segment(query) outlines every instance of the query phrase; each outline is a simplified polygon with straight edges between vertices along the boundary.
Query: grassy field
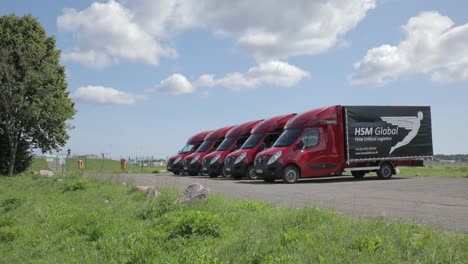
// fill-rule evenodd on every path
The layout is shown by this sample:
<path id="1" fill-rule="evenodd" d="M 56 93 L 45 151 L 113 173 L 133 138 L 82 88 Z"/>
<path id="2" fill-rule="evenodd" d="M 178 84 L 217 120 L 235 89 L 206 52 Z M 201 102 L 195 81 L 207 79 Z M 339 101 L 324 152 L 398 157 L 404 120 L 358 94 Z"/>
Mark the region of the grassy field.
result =
<path id="1" fill-rule="evenodd" d="M 28 175 L 13 177 L 0 177 L 0 263 L 208 263 L 466 263 L 468 256 L 468 234 L 448 233 L 422 226 L 386 220 L 375 220 L 353 218 L 320 208 L 290 209 L 259 202 L 232 200 L 212 195 L 206 203 L 190 205 L 175 205 L 174 201 L 180 192 L 172 190 L 163 190 L 156 200 L 147 200 L 143 192 L 138 191 L 133 187 L 88 180 L 76 176 L 46 178 Z"/>
<path id="2" fill-rule="evenodd" d="M 122 170 L 120 167 L 120 161 L 115 160 L 101 159 L 83 159 L 84 163 L 84 167 L 83 171 L 97 171 L 101 172 L 122 173 L 158 173 L 166 169 L 165 167 L 144 167 L 137 165 L 131 164 L 127 164 L 127 169 Z M 71 172 L 81 171 L 78 167 L 78 159 L 74 158 L 69 158 L 67 161 L 67 171 L 73 171 Z"/>
<path id="3" fill-rule="evenodd" d="M 426 176 L 447 177 L 468 177 L 468 163 L 444 163 L 432 162 L 423 167 L 400 167 L 400 175 L 405 176 Z"/>

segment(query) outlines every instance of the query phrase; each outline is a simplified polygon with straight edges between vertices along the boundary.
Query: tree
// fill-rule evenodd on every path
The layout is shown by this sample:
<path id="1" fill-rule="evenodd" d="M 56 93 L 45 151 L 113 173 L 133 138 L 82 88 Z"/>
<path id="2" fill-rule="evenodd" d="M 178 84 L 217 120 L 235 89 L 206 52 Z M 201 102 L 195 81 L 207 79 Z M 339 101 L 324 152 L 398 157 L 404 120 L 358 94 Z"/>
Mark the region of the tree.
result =
<path id="1" fill-rule="evenodd" d="M 75 115 L 74 103 L 69 97 L 65 75 L 65 68 L 59 64 L 60 51 L 55 49 L 55 37 L 47 37 L 45 30 L 37 20 L 30 15 L 19 17 L 12 15 L 0 17 L 0 134 L 8 144 L 7 159 L 7 175 L 13 175 L 19 145 L 26 145 L 28 149 L 37 148 L 45 152 L 58 149 L 65 144 L 69 137 L 67 131 L 68 126 L 66 122 Z"/>

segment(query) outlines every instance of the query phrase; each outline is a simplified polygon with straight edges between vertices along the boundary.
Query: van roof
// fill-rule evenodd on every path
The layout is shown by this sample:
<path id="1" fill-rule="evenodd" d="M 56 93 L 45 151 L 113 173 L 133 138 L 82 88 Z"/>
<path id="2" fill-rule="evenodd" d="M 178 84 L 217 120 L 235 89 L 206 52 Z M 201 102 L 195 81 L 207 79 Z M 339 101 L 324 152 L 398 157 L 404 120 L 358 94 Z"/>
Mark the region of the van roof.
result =
<path id="1" fill-rule="evenodd" d="M 231 129 L 226 135 L 226 137 L 237 137 L 241 136 L 250 135 L 251 132 L 254 127 L 258 124 L 264 120 L 262 119 L 260 120 L 250 121 L 239 125 Z"/>
<path id="2" fill-rule="evenodd" d="M 194 144 L 203 142 L 206 135 L 213 131 L 211 130 L 207 131 L 200 132 L 194 135 L 188 139 L 187 144 Z"/>
<path id="3" fill-rule="evenodd" d="M 226 127 L 220 128 L 211 132 L 205 136 L 204 140 L 212 140 L 223 139 L 228 131 L 236 126 L 228 126 Z"/>
<path id="4" fill-rule="evenodd" d="M 288 121 L 297 114 L 296 113 L 292 113 L 290 114 L 277 116 L 267 119 L 263 121 L 253 128 L 251 132 L 252 134 L 257 133 L 263 133 L 274 132 L 276 131 L 281 132 Z"/>
<path id="5" fill-rule="evenodd" d="M 338 117 L 338 108 L 341 106 L 332 106 L 310 110 L 299 114 L 293 118 L 289 120 L 287 124 L 285 125 L 285 129 L 296 128 L 302 128 L 314 126 L 323 123 L 334 121 L 336 122 Z"/>

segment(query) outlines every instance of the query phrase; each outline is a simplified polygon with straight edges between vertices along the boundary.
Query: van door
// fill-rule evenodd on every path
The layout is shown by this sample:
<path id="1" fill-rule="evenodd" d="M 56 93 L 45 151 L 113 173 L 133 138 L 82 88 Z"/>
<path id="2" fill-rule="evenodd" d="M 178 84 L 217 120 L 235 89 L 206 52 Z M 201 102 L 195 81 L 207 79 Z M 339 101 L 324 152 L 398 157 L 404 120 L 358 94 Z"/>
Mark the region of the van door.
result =
<path id="1" fill-rule="evenodd" d="M 301 169 L 301 173 L 303 178 L 318 176 L 325 176 L 330 174 L 334 170 L 327 165 L 327 158 L 326 135 L 323 128 L 312 128 L 304 131 L 301 137 L 299 145 L 303 149 L 296 150 L 300 152 L 300 158 L 298 162 Z"/>

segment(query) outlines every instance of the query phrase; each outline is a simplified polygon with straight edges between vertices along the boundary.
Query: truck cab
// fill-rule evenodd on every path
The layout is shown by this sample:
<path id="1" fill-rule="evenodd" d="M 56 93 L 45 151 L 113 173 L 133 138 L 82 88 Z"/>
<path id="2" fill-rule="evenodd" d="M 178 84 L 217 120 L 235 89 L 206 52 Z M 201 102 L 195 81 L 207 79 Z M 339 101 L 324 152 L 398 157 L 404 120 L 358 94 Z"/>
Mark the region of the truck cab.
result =
<path id="1" fill-rule="evenodd" d="M 321 176 L 325 176 L 342 171 L 344 162 L 343 127 L 340 125 L 342 121 L 342 111 L 340 106 L 333 106 L 331 107 L 316 109 L 297 115 L 289 120 L 285 127 L 284 131 L 271 148 L 257 154 L 255 161 L 255 172 L 267 182 L 272 182 L 277 179 L 283 179 L 283 181 L 292 183 L 302 178 Z"/>
<path id="2" fill-rule="evenodd" d="M 233 128 L 227 133 L 225 138 L 215 151 L 207 155 L 203 158 L 202 167 L 202 172 L 207 174 L 211 177 L 214 178 L 220 175 L 225 177 L 227 176 L 226 172 L 224 168 L 224 161 L 226 156 L 234 150 L 239 149 L 244 143 L 250 135 L 252 128 L 264 120 L 257 120 L 244 123 Z"/>
<path id="3" fill-rule="evenodd" d="M 271 147 L 283 131 L 285 125 L 290 119 L 296 115 L 296 113 L 283 115 L 270 118 L 263 121 L 253 128 L 249 137 L 245 143 L 241 147 L 241 148 L 227 155 L 224 164 L 226 174 L 230 175 L 235 179 L 240 179 L 244 177 L 251 179 L 257 179 L 254 167 L 254 160 L 257 153 Z"/>
<path id="4" fill-rule="evenodd" d="M 177 154 L 173 156 L 168 159 L 167 168 L 167 170 L 171 172 L 175 175 L 179 175 L 183 170 L 183 164 L 182 166 L 183 160 L 184 158 L 194 152 L 203 142 L 206 135 L 210 133 L 212 131 L 205 131 L 196 134 L 189 138 L 186 144 Z"/>
<path id="5" fill-rule="evenodd" d="M 201 163 L 203 158 L 208 154 L 216 149 L 221 143 L 224 139 L 227 132 L 236 126 L 228 126 L 213 131 L 207 134 L 204 139 L 203 143 L 198 147 L 195 152 L 185 157 L 183 161 L 183 171 L 188 174 L 192 176 L 198 175 L 201 171 Z"/>

